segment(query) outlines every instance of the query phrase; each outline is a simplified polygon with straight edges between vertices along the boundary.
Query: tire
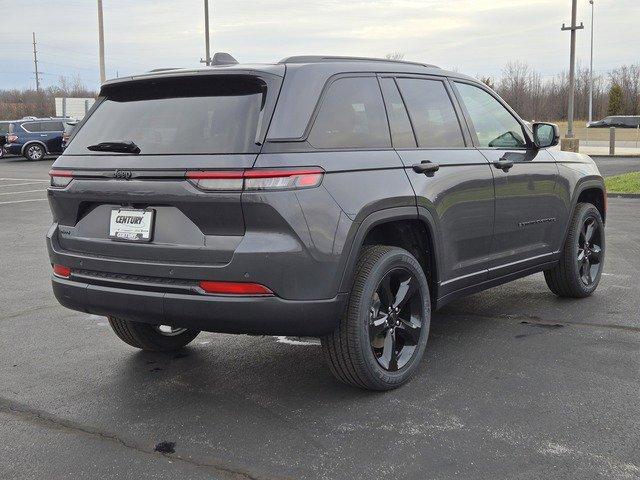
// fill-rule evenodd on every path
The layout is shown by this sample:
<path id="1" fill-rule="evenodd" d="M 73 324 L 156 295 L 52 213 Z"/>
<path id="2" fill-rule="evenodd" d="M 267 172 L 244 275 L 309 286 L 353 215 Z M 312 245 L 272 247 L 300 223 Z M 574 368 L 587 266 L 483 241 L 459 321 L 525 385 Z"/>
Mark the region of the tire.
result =
<path id="1" fill-rule="evenodd" d="M 544 272 L 546 282 L 550 290 L 555 294 L 561 297 L 574 298 L 584 298 L 589 296 L 597 289 L 603 270 L 605 254 L 605 243 L 604 226 L 600 212 L 592 203 L 580 203 L 576 206 L 571 220 L 567 237 L 560 254 L 559 263 L 554 267 Z M 593 230 L 590 234 L 589 241 L 586 241 L 589 234 L 588 225 L 593 225 Z"/>
<path id="2" fill-rule="evenodd" d="M 4 148 L 5 147 L 0 146 L 0 158 L 3 158 L 5 156 L 6 152 Z"/>
<path id="3" fill-rule="evenodd" d="M 24 155 L 27 159 L 32 161 L 36 161 L 44 159 L 46 153 L 44 149 L 40 144 L 37 143 L 27 144 L 24 150 Z"/>
<path id="4" fill-rule="evenodd" d="M 170 333 L 165 333 L 157 326 L 110 317 L 108 319 L 113 330 L 120 339 L 132 346 L 146 351 L 165 352 L 179 350 L 189 343 L 199 334 L 199 330 L 183 329 L 177 329 Z"/>
<path id="5" fill-rule="evenodd" d="M 347 305 L 338 327 L 333 333 L 321 339 L 323 353 L 334 376 L 344 383 L 365 389 L 382 391 L 396 388 L 407 382 L 419 366 L 425 350 L 429 332 L 431 309 L 428 283 L 421 265 L 411 253 L 400 248 L 378 245 L 365 247 L 358 259 L 353 285 Z M 400 305 L 392 315 L 387 305 Z M 407 294 L 402 297 L 400 289 Z M 387 278 L 389 287 L 385 289 Z M 394 301 L 387 301 L 387 296 Z M 404 303 L 398 300 L 405 298 Z"/>

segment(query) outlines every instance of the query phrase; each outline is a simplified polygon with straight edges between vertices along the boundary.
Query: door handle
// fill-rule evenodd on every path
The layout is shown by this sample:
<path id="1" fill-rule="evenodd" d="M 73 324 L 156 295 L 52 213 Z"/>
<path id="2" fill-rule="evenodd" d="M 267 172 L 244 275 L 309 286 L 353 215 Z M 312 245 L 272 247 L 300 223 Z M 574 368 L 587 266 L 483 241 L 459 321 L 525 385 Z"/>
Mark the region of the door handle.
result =
<path id="1" fill-rule="evenodd" d="M 415 164 L 411 166 L 414 172 L 424 174 L 428 176 L 432 176 L 440 168 L 439 164 L 427 161 L 423 161 L 419 164 Z"/>
<path id="2" fill-rule="evenodd" d="M 494 162 L 493 163 L 494 166 L 499 169 L 503 170 L 504 172 L 508 172 L 514 165 L 513 161 L 509 160 L 505 157 L 503 157 L 498 160 Z"/>

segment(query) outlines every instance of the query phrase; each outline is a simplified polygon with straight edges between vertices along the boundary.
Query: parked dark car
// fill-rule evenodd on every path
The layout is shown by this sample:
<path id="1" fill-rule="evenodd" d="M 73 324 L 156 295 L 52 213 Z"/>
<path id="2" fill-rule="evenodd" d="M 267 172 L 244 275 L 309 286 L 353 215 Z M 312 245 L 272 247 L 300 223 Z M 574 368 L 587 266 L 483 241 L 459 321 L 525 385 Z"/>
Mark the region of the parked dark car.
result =
<path id="1" fill-rule="evenodd" d="M 599 121 L 587 123 L 587 128 L 607 128 L 611 127 L 622 128 L 633 128 L 635 129 L 640 128 L 640 116 L 609 116 Z"/>
<path id="2" fill-rule="evenodd" d="M 10 131 L 6 138 L 5 150 L 10 154 L 23 156 L 30 160 L 42 160 L 46 155 L 59 154 L 62 152 L 62 137 L 64 129 L 63 123 L 73 119 L 63 118 L 40 118 L 31 117 L 24 119 L 10 122 Z"/>
<path id="3" fill-rule="evenodd" d="M 64 132 L 63 130 L 61 149 L 64 151 L 73 131 L 79 122 L 80 121 L 73 119 L 75 120 L 69 120 L 64 122 L 63 124 Z"/>
<path id="4" fill-rule="evenodd" d="M 126 343 L 145 350 L 172 351 L 190 343 L 200 331 L 319 337 L 330 369 L 339 380 L 364 388 L 382 390 L 400 386 L 418 369 L 427 344 L 431 312 L 457 298 L 541 271 L 551 291 L 562 297 L 587 297 L 598 287 L 604 261 L 606 200 L 603 180 L 594 162 L 586 155 L 548 150 L 560 141 L 556 125 L 535 122 L 530 129 L 506 103 L 484 84 L 470 77 L 428 65 L 385 60 L 310 56 L 289 58 L 273 65 L 229 65 L 193 70 L 172 70 L 105 82 L 96 106 L 53 166 L 48 194 L 54 220 L 47 236 L 54 294 L 65 307 L 107 317 L 115 333 Z"/>
<path id="5" fill-rule="evenodd" d="M 6 153 L 4 146 L 6 142 L 6 138 L 9 132 L 10 121 L 0 121 L 0 158 L 2 158 Z"/>

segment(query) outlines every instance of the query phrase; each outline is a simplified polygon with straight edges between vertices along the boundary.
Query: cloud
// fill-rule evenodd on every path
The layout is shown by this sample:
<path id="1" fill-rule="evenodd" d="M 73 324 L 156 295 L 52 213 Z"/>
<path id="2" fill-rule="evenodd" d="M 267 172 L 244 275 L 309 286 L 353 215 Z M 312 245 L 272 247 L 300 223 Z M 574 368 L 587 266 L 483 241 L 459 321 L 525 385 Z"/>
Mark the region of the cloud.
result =
<path id="1" fill-rule="evenodd" d="M 210 0 L 213 51 L 228 51 L 242 61 L 272 62 L 289 55 L 318 53 L 366 56 L 382 56 L 391 51 L 405 52 L 406 59 L 438 64 L 474 75 L 499 75 L 503 65 L 510 60 L 526 61 L 545 75 L 556 73 L 568 67 L 569 34 L 560 30 L 561 23 L 570 21 L 570 2 L 554 0 L 268 0 Z M 31 42 L 31 32 L 22 28 L 24 17 L 37 35 L 45 82 L 55 82 L 56 75 L 77 73 L 91 86 L 98 85 L 96 17 L 94 0 L 22 0 L 4 12 L 2 38 L 4 66 L 0 68 L 0 88 L 33 84 Z M 104 0 L 106 55 L 108 76 L 125 75 L 165 66 L 197 66 L 204 55 L 203 5 L 201 0 Z M 637 62 L 640 57 L 640 43 L 637 38 L 640 4 L 639 0 L 596 0 L 596 68 L 605 71 L 620 64 Z M 578 59 L 587 64 L 589 49 L 589 29 L 578 32 Z M 590 17 L 587 0 L 580 0 L 578 18 L 588 25 Z"/>

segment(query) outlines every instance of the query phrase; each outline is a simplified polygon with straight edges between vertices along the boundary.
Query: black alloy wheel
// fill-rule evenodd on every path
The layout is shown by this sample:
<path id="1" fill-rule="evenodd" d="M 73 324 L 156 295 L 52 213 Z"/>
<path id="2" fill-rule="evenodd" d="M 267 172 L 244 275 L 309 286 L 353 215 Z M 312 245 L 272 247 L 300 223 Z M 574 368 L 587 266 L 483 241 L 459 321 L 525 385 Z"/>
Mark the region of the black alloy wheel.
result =
<path id="1" fill-rule="evenodd" d="M 581 280 L 585 286 L 591 286 L 598 277 L 602 264 L 601 260 L 603 252 L 602 245 L 602 232 L 595 218 L 591 217 L 587 217 L 584 221 L 581 228 L 578 241 L 578 252 L 576 260 L 580 275 Z"/>
<path id="2" fill-rule="evenodd" d="M 321 338 L 323 352 L 332 373 L 342 382 L 362 388 L 380 391 L 396 388 L 408 381 L 420 366 L 428 340 L 431 315 L 431 301 L 429 285 L 423 266 L 413 253 L 398 247 L 382 245 L 365 245 L 359 256 L 347 305 L 338 326 L 334 332 Z"/>
<path id="3" fill-rule="evenodd" d="M 575 207 L 568 230 L 566 239 L 560 253 L 557 264 L 544 272 L 546 282 L 551 291 L 560 297 L 571 298 L 584 298 L 591 295 L 597 288 L 602 277 L 606 251 L 604 222 L 601 213 L 595 205 L 588 203 L 580 203 Z"/>
<path id="4" fill-rule="evenodd" d="M 404 268 L 395 268 L 388 272 L 379 283 L 371 300 L 369 331 L 370 342 L 372 351 L 380 366 L 388 371 L 396 371 L 403 368 L 413 356 L 419 343 L 423 321 L 423 304 L 420 290 L 417 280 L 410 271 Z"/>

